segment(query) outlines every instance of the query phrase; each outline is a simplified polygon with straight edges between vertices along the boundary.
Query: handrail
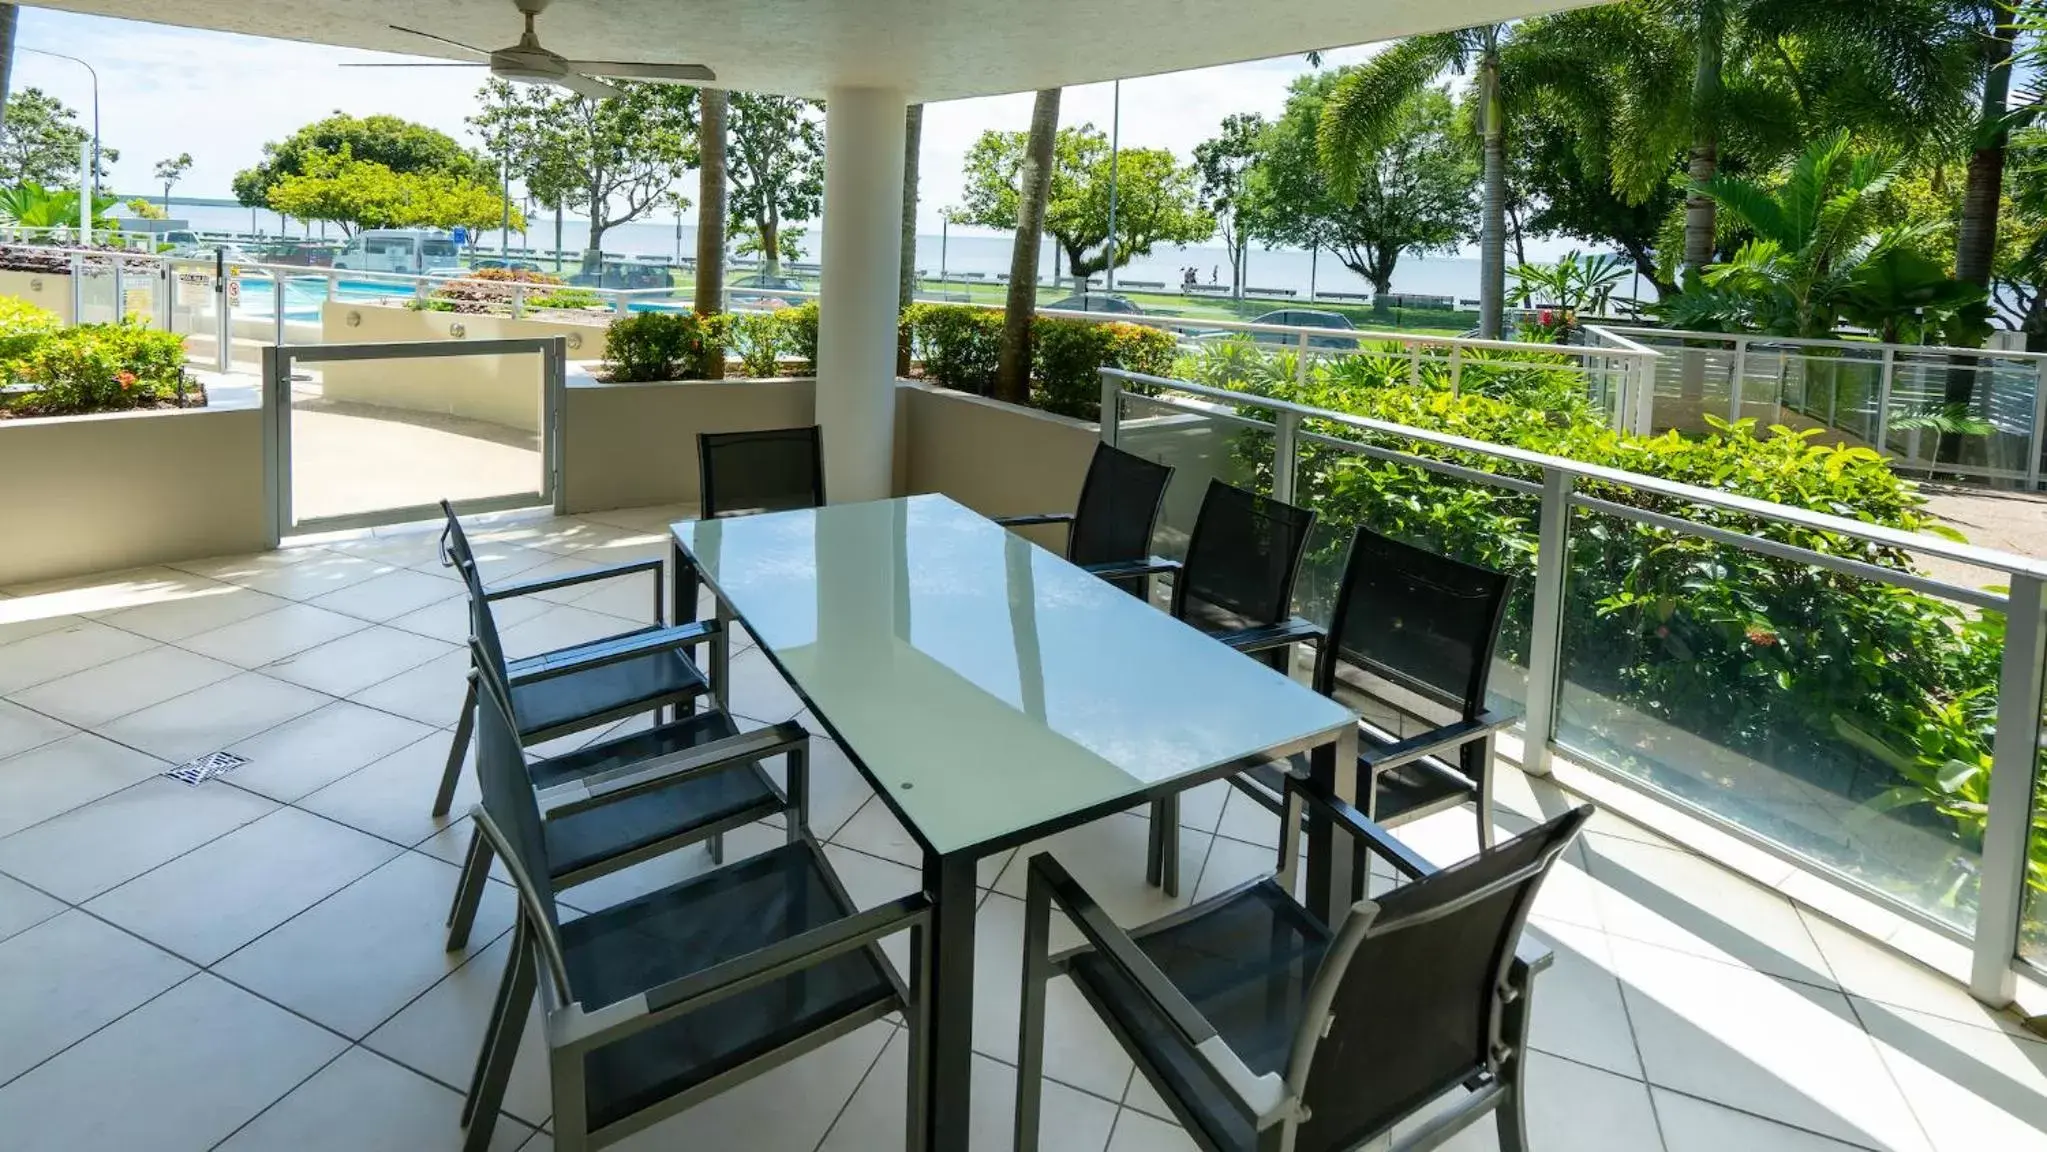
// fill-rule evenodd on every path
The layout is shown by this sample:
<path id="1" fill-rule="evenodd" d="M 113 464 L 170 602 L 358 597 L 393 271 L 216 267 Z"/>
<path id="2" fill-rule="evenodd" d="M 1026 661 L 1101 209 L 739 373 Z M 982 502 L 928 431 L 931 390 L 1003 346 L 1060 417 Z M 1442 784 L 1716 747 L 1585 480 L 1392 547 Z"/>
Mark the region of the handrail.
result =
<path id="1" fill-rule="evenodd" d="M 1113 368 L 1102 368 L 1102 377 L 1313 419 L 1486 456 L 1540 470 L 1651 492 L 1680 500 L 1774 520 L 1815 531 L 1833 533 L 2005 573 L 2047 579 L 2047 560 L 2035 559 L 1823 513 L 1609 467 L 1291 402 Z"/>
<path id="2" fill-rule="evenodd" d="M 1647 327 L 1639 325 L 1604 325 L 1605 330 L 1616 335 L 1644 336 L 1691 341 L 1716 341 L 1731 344 L 1743 343 L 1788 347 L 1842 350 L 1869 353 L 1880 357 L 1887 350 L 1896 353 L 1908 353 L 1940 358 L 1973 357 L 2031 361 L 2047 361 L 2047 353 L 2011 350 L 1955 348 L 1939 345 L 1914 345 L 1868 341 L 1783 336 L 1740 332 L 1715 332 Z"/>

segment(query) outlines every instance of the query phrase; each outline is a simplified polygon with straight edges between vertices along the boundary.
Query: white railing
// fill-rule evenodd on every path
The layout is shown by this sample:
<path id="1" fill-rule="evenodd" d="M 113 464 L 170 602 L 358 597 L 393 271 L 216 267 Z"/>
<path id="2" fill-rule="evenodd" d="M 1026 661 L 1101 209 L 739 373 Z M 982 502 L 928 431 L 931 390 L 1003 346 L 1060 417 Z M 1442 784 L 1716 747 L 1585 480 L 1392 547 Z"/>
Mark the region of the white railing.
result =
<path id="1" fill-rule="evenodd" d="M 1534 544 L 1532 595 L 1515 627 L 1526 621 L 1524 769 L 1544 774 L 1556 750 L 1633 787 L 1646 789 L 1785 859 L 1830 873 L 1846 887 L 1974 948 L 1971 990 L 1987 1003 L 2008 1004 L 2014 993 L 2035 777 L 2041 748 L 2046 561 L 1613 468 L 1188 382 L 1103 368 L 1101 434 L 1105 441 L 1180 465 L 1175 484 L 1203 485 L 1209 477 L 1268 487 L 1273 497 L 1311 505 L 1343 489 L 1320 486 L 1350 459 L 1416 468 L 1450 486 L 1483 485 L 1497 492 L 1495 507 L 1516 517 Z M 1804 573 L 1818 596 L 1857 580 L 1949 601 L 1968 614 L 1999 613 L 2006 621 L 1996 692 L 1994 746 L 1980 859 L 1937 826 L 1906 824 L 1847 787 L 1836 796 L 1798 778 L 1803 762 L 1779 766 L 1751 758 L 1781 755 L 1775 747 L 1742 750 L 1722 733 L 1687 731 L 1681 717 L 1658 719 L 1598 690 L 1602 654 L 1570 652 L 1567 619 L 1584 628 L 1586 589 L 1569 599 L 1572 582 L 1625 589 L 1626 567 L 1604 551 L 1621 531 L 1640 533 L 1656 548 L 1684 539 L 1755 554 Z M 1715 809 L 1724 779 L 1681 794 L 1671 781 L 1717 775 L 1728 764 L 1747 765 L 1746 788 L 1784 783 L 1785 803 L 1824 812 L 1845 853 L 1896 851 L 1910 883 L 1938 889 L 1944 877 L 1916 875 L 1902 844 L 1930 843 L 1977 878 L 1975 927 L 1887 887 L 1880 859 L 1853 876 L 1844 861 L 1792 840 L 1772 821 L 1744 818 L 1744 808 Z M 1904 554 L 1935 558 L 1993 573 L 2003 587 L 1974 589 L 1874 559 Z M 1327 525 L 1317 551 L 1338 555 L 1352 524 Z M 1774 799 L 1736 791 L 1724 797 L 1763 809 Z M 1628 731 L 1598 731 L 1608 715 L 1637 723 Z M 1880 659 L 1891 638 L 1871 636 L 1869 659 Z M 1858 548 L 1813 549 L 1813 541 L 1859 541 Z M 1166 534 L 1182 530 L 1169 492 Z M 1691 655 L 1658 649 L 1654 659 L 1689 662 Z"/>

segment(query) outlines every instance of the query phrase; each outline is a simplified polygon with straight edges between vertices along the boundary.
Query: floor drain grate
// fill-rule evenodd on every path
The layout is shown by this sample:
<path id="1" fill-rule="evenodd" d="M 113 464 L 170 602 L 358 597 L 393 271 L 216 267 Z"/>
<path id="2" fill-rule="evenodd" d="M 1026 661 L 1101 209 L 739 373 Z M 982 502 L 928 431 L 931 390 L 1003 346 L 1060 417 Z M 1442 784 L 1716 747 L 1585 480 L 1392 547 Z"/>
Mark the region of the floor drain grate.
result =
<path id="1" fill-rule="evenodd" d="M 227 751 L 219 751 L 199 757 L 164 773 L 164 776 L 181 781 L 190 786 L 197 786 L 209 780 L 227 773 L 245 764 L 246 759 Z"/>

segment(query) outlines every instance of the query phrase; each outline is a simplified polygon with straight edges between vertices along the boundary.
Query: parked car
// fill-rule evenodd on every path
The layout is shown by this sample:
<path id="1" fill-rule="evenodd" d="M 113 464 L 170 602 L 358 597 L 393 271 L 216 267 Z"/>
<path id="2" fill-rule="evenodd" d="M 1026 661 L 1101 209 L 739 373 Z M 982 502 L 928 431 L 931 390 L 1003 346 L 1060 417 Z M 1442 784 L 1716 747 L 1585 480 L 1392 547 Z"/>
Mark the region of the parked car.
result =
<path id="1" fill-rule="evenodd" d="M 428 229 L 374 229 L 359 233 L 334 257 L 333 267 L 340 269 L 409 274 L 451 273 L 459 271 L 458 249 L 450 234 Z"/>
<path id="2" fill-rule="evenodd" d="M 1082 292 L 1044 306 L 1045 309 L 1126 314 L 1145 314 L 1145 310 L 1120 293 Z"/>
<path id="3" fill-rule="evenodd" d="M 1355 327 L 1349 318 L 1341 314 L 1313 309 L 1282 309 L 1262 314 L 1250 322 L 1255 324 L 1319 328 L 1354 331 Z M 1310 348 L 1355 351 L 1359 343 L 1356 338 L 1310 336 L 1307 342 Z M 1260 343 L 1297 344 L 1298 338 L 1280 333 L 1260 332 L 1252 334 L 1253 340 Z"/>
<path id="4" fill-rule="evenodd" d="M 492 269 L 503 269 L 518 272 L 540 273 L 544 270 L 538 262 L 526 259 L 493 257 L 484 257 L 473 260 L 471 266 L 475 270 Z"/>

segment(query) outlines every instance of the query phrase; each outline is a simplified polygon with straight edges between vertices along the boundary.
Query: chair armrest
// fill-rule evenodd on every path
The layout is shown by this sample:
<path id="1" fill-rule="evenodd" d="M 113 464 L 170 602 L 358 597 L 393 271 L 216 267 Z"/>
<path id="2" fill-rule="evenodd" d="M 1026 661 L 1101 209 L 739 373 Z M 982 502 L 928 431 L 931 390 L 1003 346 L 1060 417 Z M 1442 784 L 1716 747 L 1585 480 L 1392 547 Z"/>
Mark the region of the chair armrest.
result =
<path id="1" fill-rule="evenodd" d="M 1409 878 L 1421 878 L 1438 871 L 1437 867 L 1405 845 L 1384 827 L 1372 821 L 1351 805 L 1336 798 L 1322 785 L 1289 773 L 1283 777 L 1283 785 L 1289 804 L 1298 795 L 1308 806 L 1318 809 L 1344 830 Z"/>
<path id="2" fill-rule="evenodd" d="M 1319 641 L 1327 635 L 1324 629 L 1304 619 L 1296 617 L 1282 623 L 1217 634 L 1215 638 L 1237 651 L 1248 654 L 1274 649 L 1305 641 Z"/>
<path id="3" fill-rule="evenodd" d="M 1180 562 L 1156 556 L 1152 556 L 1144 560 L 1120 561 L 1084 566 L 1084 570 L 1102 579 L 1109 580 L 1179 571 L 1182 566 Z"/>
<path id="4" fill-rule="evenodd" d="M 1063 910 L 1090 946 L 1139 991 L 1201 1057 L 1261 1131 L 1277 1120 L 1293 1101 L 1279 1075 L 1253 1073 L 1218 1031 L 1050 854 L 1040 853 L 1028 862 L 1028 886 L 1045 886 L 1054 904 Z"/>
<path id="5" fill-rule="evenodd" d="M 791 720 L 772 727 L 747 732 L 546 788 L 536 794 L 544 820 L 553 820 L 678 784 L 688 779 L 789 752 L 806 744 L 809 733 L 799 724 Z"/>
<path id="6" fill-rule="evenodd" d="M 1518 983 L 1523 986 L 1534 974 L 1552 966 L 1555 952 L 1530 937 L 1525 930 L 1516 942 L 1515 956 L 1510 967 L 1510 983 Z"/>
<path id="7" fill-rule="evenodd" d="M 1488 709 L 1475 718 L 1456 722 L 1382 748 L 1360 751 L 1359 764 L 1373 771 L 1383 771 L 1421 759 L 1453 751 L 1463 745 L 1508 727 L 1518 719 L 1517 714 Z"/>
<path id="8" fill-rule="evenodd" d="M 520 687 L 565 675 L 679 648 L 692 648 L 710 639 L 720 629 L 716 621 L 701 621 L 627 634 L 532 657 L 516 662 L 508 668 L 509 687 Z"/>
<path id="9" fill-rule="evenodd" d="M 614 1003 L 585 1012 L 579 1004 L 549 1015 L 547 1040 L 553 1050 L 580 1049 L 603 1044 L 816 965 L 922 922 L 930 915 L 930 899 L 921 893 L 914 893 L 669 982 Z"/>
<path id="10" fill-rule="evenodd" d="M 1047 513 L 1045 514 L 1032 514 L 998 517 L 992 518 L 994 523 L 1006 528 L 1016 527 L 1061 524 L 1070 526 L 1075 520 L 1074 513 Z"/>
<path id="11" fill-rule="evenodd" d="M 554 577 L 504 583 L 486 590 L 485 599 L 491 601 L 522 596 L 645 572 L 659 573 L 663 562 L 657 558 L 626 562 L 598 567 Z"/>

